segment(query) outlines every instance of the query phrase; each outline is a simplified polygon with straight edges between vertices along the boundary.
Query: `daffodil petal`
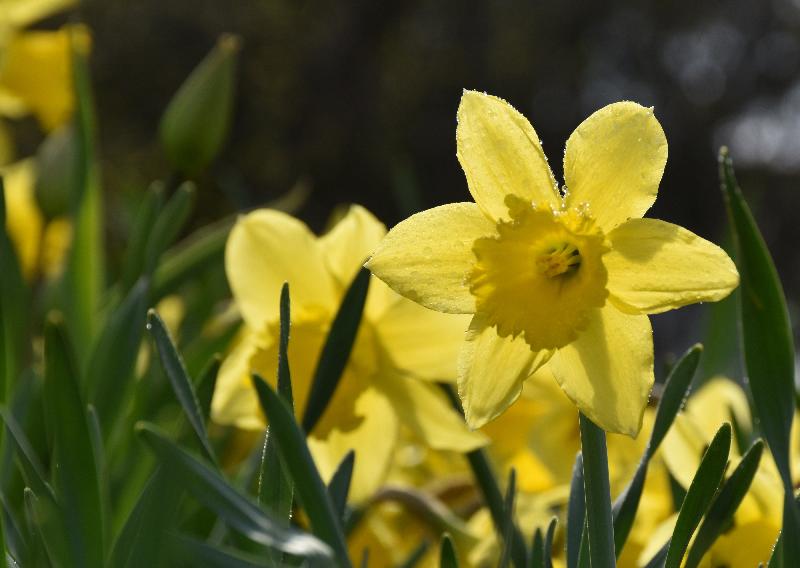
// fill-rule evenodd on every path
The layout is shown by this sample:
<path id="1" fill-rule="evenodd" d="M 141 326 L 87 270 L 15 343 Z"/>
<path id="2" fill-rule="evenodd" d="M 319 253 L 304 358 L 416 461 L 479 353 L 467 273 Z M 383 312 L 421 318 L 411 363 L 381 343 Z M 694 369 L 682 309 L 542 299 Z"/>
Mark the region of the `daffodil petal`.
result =
<path id="1" fill-rule="evenodd" d="M 456 203 L 436 207 L 411 216 L 394 227 L 381 242 L 366 265 L 373 273 L 398 293 L 431 309 L 449 313 L 474 313 L 475 301 L 469 290 L 467 278 L 476 261 L 472 248 L 476 239 L 494 234 L 495 224 L 484 215 L 475 203 Z"/>
<path id="2" fill-rule="evenodd" d="M 606 254 L 603 260 L 608 273 L 608 289 L 618 307 L 629 313 L 659 313 L 697 302 L 717 301 L 727 296 L 739 284 L 739 277 L 735 265 L 725 252 L 714 244 L 677 225 L 654 219 L 631 219 L 617 227 L 608 235 L 612 245 L 611 251 Z"/>
<path id="3" fill-rule="evenodd" d="M 654 202 L 667 159 L 667 142 L 663 131 L 652 110 L 631 102 L 619 102 L 607 106 L 597 111 L 580 124 L 567 141 L 564 160 L 564 176 L 568 188 L 567 205 L 575 208 L 587 203 L 590 213 L 607 232 L 627 219 L 642 217 Z"/>
<path id="4" fill-rule="evenodd" d="M 457 156 L 466 176 L 470 192 L 478 205 L 494 220 L 509 218 L 505 196 L 512 194 L 541 206 L 551 206 L 558 209 L 560 202 L 555 180 L 548 164 L 538 136 L 526 118 L 505 101 L 493 96 L 473 91 L 464 91 L 457 114 Z"/>
<path id="5" fill-rule="evenodd" d="M 17 253 L 20 266 L 24 276 L 28 279 L 32 278 L 36 271 L 44 223 L 42 215 L 37 206 L 35 195 L 35 164 L 33 159 L 25 159 L 0 169 L 4 182 L 4 194 L 8 213 L 6 217 L 6 229 Z"/>
<path id="6" fill-rule="evenodd" d="M 567 395 L 587 417 L 608 432 L 624 434 L 635 437 L 641 428 L 644 413 L 654 379 L 652 331 L 648 317 L 640 315 L 627 315 L 608 304 L 594 312 L 587 327 L 574 342 L 558 350 L 550 361 L 549 365 L 555 377 Z"/>
<path id="7" fill-rule="evenodd" d="M 463 314 L 445 314 L 433 311 L 404 298 L 389 308 L 376 324 L 376 332 L 382 347 L 391 360 L 394 366 L 422 379 L 441 381 L 455 381 L 457 376 L 457 365 L 458 357 L 471 317 Z"/>
<path id="8" fill-rule="evenodd" d="M 222 363 L 218 372 L 216 383 L 211 405 L 211 417 L 214 422 L 224 425 L 231 425 L 248 430 L 260 430 L 264 428 L 265 424 L 256 394 L 253 389 L 250 377 L 250 362 L 259 348 L 259 339 L 248 330 L 244 330 L 236 339 L 234 346 Z M 271 341 L 269 337 L 265 335 L 264 340 Z"/>
<path id="9" fill-rule="evenodd" d="M 77 4 L 77 0 L 5 0 L 0 3 L 0 12 L 3 14 L 0 17 L 0 23 L 15 27 L 25 27 L 39 20 L 66 9 L 73 5 Z"/>
<path id="10" fill-rule="evenodd" d="M 396 449 L 399 430 L 399 422 L 391 404 L 382 393 L 370 388 L 363 391 L 356 402 L 356 413 L 365 417 L 360 425 L 346 432 L 334 429 L 323 440 L 312 435 L 308 439 L 308 444 L 315 462 L 323 479 L 328 482 L 346 453 L 352 449 L 356 451 L 352 481 L 350 487 L 349 502 L 360 503 L 371 497 L 378 488 L 383 484 Z"/>
<path id="11" fill-rule="evenodd" d="M 232 230 L 226 246 L 225 264 L 228 280 L 235 300 L 247 324 L 254 330 L 263 330 L 267 323 L 277 321 L 278 317 L 280 290 L 286 280 L 289 284 L 293 315 L 303 310 L 320 310 L 332 313 L 338 304 L 332 277 L 326 267 L 315 237 L 305 224 L 282 212 L 266 209 L 255 211 L 240 218 Z"/>
<path id="12" fill-rule="evenodd" d="M 467 452 L 487 444 L 487 438 L 480 432 L 470 431 L 463 419 L 455 410 L 437 386 L 396 373 L 397 374 L 386 374 L 378 379 L 375 386 L 385 394 L 403 423 L 419 436 L 427 445 L 434 449 Z"/>
<path id="13" fill-rule="evenodd" d="M 319 245 L 326 264 L 340 285 L 347 286 L 387 232 L 385 225 L 364 208 L 358 205 L 351 205 L 344 217 L 339 220 L 331 230 L 319 238 Z"/>
<path id="14" fill-rule="evenodd" d="M 459 357 L 459 366 L 458 389 L 467 422 L 472 428 L 479 428 L 498 416 L 516 400 L 521 392 L 524 381 L 549 358 L 552 352 L 545 350 L 534 353 L 520 335 L 515 338 L 498 336 L 494 327 L 484 325 L 478 318 L 474 318 Z"/>

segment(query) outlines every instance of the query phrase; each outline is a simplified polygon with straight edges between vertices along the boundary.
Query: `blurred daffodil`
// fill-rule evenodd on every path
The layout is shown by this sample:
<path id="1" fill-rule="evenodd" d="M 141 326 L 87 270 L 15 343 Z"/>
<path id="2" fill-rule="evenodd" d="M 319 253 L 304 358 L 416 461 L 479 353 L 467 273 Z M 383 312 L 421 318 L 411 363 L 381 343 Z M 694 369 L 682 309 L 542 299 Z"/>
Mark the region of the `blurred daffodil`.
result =
<path id="1" fill-rule="evenodd" d="M 499 98 L 466 90 L 458 110 L 457 153 L 475 202 L 448 204 L 416 214 L 392 229 L 366 265 L 393 289 L 431 309 L 454 314 L 472 314 L 467 340 L 460 356 L 459 390 L 469 424 L 476 428 L 499 416 L 520 394 L 524 380 L 546 363 L 563 390 L 584 414 L 609 432 L 637 435 L 653 381 L 652 333 L 648 316 L 697 302 L 720 300 L 738 285 L 738 272 L 723 250 L 681 227 L 660 220 L 640 218 L 654 202 L 667 157 L 667 140 L 652 110 L 628 101 L 601 108 L 581 124 L 567 141 L 563 167 L 567 186 L 559 190 L 534 130 L 523 116 Z"/>
<path id="2" fill-rule="evenodd" d="M 44 129 L 49 131 L 66 122 L 71 116 L 74 105 L 71 64 L 73 40 L 88 45 L 88 33 L 84 28 L 68 26 L 56 31 L 24 30 L 30 25 L 41 19 L 75 4 L 75 0 L 0 0 L 0 115 L 15 118 L 33 113 Z"/>
<path id="3" fill-rule="evenodd" d="M 716 432 L 723 423 L 735 420 L 738 428 L 746 432 L 751 431 L 752 423 L 747 399 L 743 390 L 731 380 L 721 377 L 712 379 L 690 398 L 683 413 L 678 415 L 662 446 L 665 462 L 670 472 L 678 483 L 687 489 L 692 480 L 705 450 Z M 768 455 L 764 455 L 747 494 L 737 510 L 733 524 L 714 544 L 705 557 L 705 566 L 734 568 L 754 566 L 768 561 L 782 522 L 783 486 L 774 462 Z M 731 463 L 728 469 L 728 475 L 735 469 L 745 448 L 739 448 L 735 441 L 731 449 Z M 741 546 L 741 539 L 746 536 L 748 544 L 745 551 Z M 793 448 L 797 448 L 797 430 L 793 434 Z"/>
<path id="4" fill-rule="evenodd" d="M 279 321 L 278 302 L 282 283 L 288 281 L 291 295 L 292 323 L 288 354 L 297 413 L 304 411 L 318 357 L 343 294 L 365 259 L 384 235 L 386 228 L 362 207 L 355 206 L 326 234 L 318 239 L 301 221 L 275 210 L 258 210 L 241 218 L 231 232 L 226 249 L 226 271 L 233 295 L 245 323 L 230 353 L 222 364 L 212 404 L 213 420 L 245 429 L 262 429 L 266 425 L 249 377 L 253 371 L 274 382 L 276 375 Z M 394 452 L 400 426 L 406 426 L 433 448 L 469 451 L 486 443 L 482 434 L 470 431 L 432 380 L 455 380 L 457 355 L 465 323 L 463 317 L 437 313 L 404 299 L 373 277 L 365 306 L 364 314 L 348 364 L 330 404 L 308 440 L 323 476 L 330 476 L 346 452 L 353 447 L 358 452 L 352 486 L 355 500 L 369 495 L 383 480 Z"/>

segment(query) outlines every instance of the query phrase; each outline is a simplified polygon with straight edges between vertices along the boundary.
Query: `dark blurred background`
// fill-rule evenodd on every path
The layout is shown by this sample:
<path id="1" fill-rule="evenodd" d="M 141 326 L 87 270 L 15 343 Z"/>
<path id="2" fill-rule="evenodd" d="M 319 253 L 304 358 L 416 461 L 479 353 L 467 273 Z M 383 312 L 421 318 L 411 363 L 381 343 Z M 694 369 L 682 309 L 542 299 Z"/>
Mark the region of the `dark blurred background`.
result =
<path id="1" fill-rule="evenodd" d="M 262 204 L 282 194 L 303 178 L 313 190 L 299 215 L 319 231 L 336 204 L 355 201 L 367 206 L 390 226 L 415 210 L 470 197 L 455 155 L 455 114 L 464 87 L 503 96 L 531 120 L 559 177 L 564 141 L 584 117 L 607 103 L 627 98 L 655 108 L 669 140 L 669 158 L 658 201 L 649 215 L 680 224 L 715 242 L 725 242 L 724 207 L 718 187 L 716 155 L 720 144 L 730 145 L 741 183 L 775 257 L 786 288 L 793 300 L 798 295 L 800 224 L 795 217 L 800 205 L 800 0 L 557 2 L 475 1 L 403 2 L 271 0 L 88 0 L 78 11 L 94 34 L 92 65 L 99 117 L 104 181 L 112 213 L 121 216 L 109 228 L 112 243 L 123 238 L 126 219 L 117 205 L 136 198 L 152 179 L 169 175 L 156 136 L 158 121 L 171 95 L 224 31 L 243 37 L 235 123 L 224 155 L 202 180 L 197 225 L 233 211 Z M 707 309 L 691 308 L 655 318 L 657 348 L 675 352 L 704 337 Z M 716 322 L 718 336 L 733 337 L 735 331 L 723 314 Z"/>

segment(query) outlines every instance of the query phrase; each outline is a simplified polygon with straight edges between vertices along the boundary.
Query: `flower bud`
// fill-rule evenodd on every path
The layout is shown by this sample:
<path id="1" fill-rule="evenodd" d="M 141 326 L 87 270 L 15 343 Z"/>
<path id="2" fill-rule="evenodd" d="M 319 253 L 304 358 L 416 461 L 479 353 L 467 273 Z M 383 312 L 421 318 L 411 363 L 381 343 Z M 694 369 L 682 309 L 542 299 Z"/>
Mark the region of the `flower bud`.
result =
<path id="1" fill-rule="evenodd" d="M 72 124 L 67 124 L 49 134 L 39 148 L 36 157 L 37 174 L 36 187 L 36 198 L 39 206 L 46 217 L 50 219 L 67 214 L 70 208 L 71 198 L 76 193 L 75 184 L 78 174 L 80 157 L 75 129 Z"/>
<path id="2" fill-rule="evenodd" d="M 237 36 L 223 35 L 214 48 L 186 79 L 167 107 L 160 124 L 160 138 L 169 160 L 174 168 L 185 174 L 195 174 L 208 166 L 218 153 L 229 129 L 231 119 L 235 88 L 235 70 L 240 41 Z"/>

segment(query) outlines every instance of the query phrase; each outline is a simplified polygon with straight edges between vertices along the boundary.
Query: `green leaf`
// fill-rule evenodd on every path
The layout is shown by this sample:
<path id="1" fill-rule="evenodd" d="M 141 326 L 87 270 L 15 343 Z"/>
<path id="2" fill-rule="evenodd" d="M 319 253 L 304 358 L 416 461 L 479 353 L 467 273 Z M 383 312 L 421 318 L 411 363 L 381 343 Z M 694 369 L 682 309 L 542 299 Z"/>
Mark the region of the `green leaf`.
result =
<path id="1" fill-rule="evenodd" d="M 683 501 L 669 545 L 664 568 L 678 568 L 681 564 L 685 552 L 694 531 L 703 516 L 708 510 L 723 479 L 729 453 L 732 433 L 730 425 L 725 423 L 719 429 L 705 453 Z"/>
<path id="2" fill-rule="evenodd" d="M 335 558 L 341 566 L 347 568 L 351 567 L 346 543 L 341 524 L 312 458 L 303 433 L 295 421 L 292 411 L 286 403 L 264 380 L 254 374 L 253 382 L 263 410 L 270 424 L 270 431 L 277 441 L 280 456 L 290 473 L 295 485 L 295 490 L 308 517 L 314 533 L 322 539 L 334 552 Z"/>
<path id="3" fill-rule="evenodd" d="M 322 416 L 337 386 L 349 358 L 361 321 L 370 281 L 370 272 L 363 267 L 357 274 L 347 290 L 334 320 L 318 361 L 302 420 L 302 427 L 309 434 Z"/>
<path id="4" fill-rule="evenodd" d="M 444 533 L 441 538 L 440 553 L 440 568 L 458 568 L 459 564 L 457 554 L 450 537 L 447 533 Z"/>
<path id="5" fill-rule="evenodd" d="M 207 421 L 210 415 L 210 410 L 219 370 L 221 365 L 221 357 L 218 355 L 214 355 L 202 371 L 197 382 L 196 393 L 202 416 Z"/>
<path id="6" fill-rule="evenodd" d="M 696 344 L 689 349 L 673 367 L 664 384 L 663 392 L 657 410 L 653 429 L 644 454 L 630 483 L 623 491 L 613 505 L 615 546 L 615 555 L 619 558 L 631 529 L 642 494 L 649 463 L 662 442 L 687 396 L 702 354 L 702 345 Z"/>
<path id="7" fill-rule="evenodd" d="M 514 519 L 514 506 L 516 495 L 516 470 L 512 467 L 509 473 L 509 477 L 506 494 L 504 499 L 503 516 L 503 550 L 498 567 L 505 568 L 509 565 L 513 551 L 513 534 L 517 528 Z M 523 563 L 519 565 L 524 567 L 527 563 L 525 558 L 519 558 Z M 527 551 L 523 551 L 526 558 L 527 556 Z"/>
<path id="8" fill-rule="evenodd" d="M 154 273 L 151 297 L 152 302 L 157 302 L 177 290 L 180 286 L 208 268 L 222 265 L 228 235 L 235 221 L 235 217 L 229 217 L 200 229 L 164 254 Z"/>
<path id="9" fill-rule="evenodd" d="M 42 543 L 34 543 L 34 553 L 41 558 L 41 548 L 44 548 L 50 560 L 49 564 L 57 566 L 85 566 L 72 557 L 72 552 L 61 516 L 56 505 L 46 499 L 39 499 L 31 489 L 26 487 L 23 493 L 23 499 L 25 510 L 30 522 L 34 536 L 34 540 L 38 539 Z"/>
<path id="10" fill-rule="evenodd" d="M 341 461 L 333 475 L 328 486 L 328 494 L 337 514 L 344 524 L 347 508 L 347 500 L 353 471 L 355 456 L 355 452 L 351 449 Z"/>
<path id="11" fill-rule="evenodd" d="M 224 519 L 226 523 L 255 542 L 298 556 L 330 556 L 330 548 L 313 536 L 296 529 L 284 526 L 265 512 L 247 497 L 237 490 L 216 471 L 172 442 L 152 424 L 140 423 L 137 427 L 138 433 L 163 463 L 167 464 L 174 474 L 182 480 L 183 487 L 192 494 L 195 498 Z"/>
<path id="12" fill-rule="evenodd" d="M 148 313 L 147 326 L 154 340 L 163 369 L 169 380 L 174 392 L 184 411 L 200 445 L 207 458 L 216 465 L 216 458 L 208 437 L 205 425 L 205 420 L 196 395 L 193 384 L 186 371 L 185 367 L 164 323 L 155 311 L 151 309 Z"/>
<path id="13" fill-rule="evenodd" d="M 566 543 L 566 556 L 567 568 L 577 568 L 579 561 L 579 556 L 585 525 L 585 500 L 582 453 L 578 452 L 573 466 L 567 512 Z"/>
<path id="14" fill-rule="evenodd" d="M 610 489 L 605 432 L 598 427 L 581 413 L 580 418 L 581 445 L 582 449 L 584 474 L 584 485 L 586 504 L 586 516 L 588 525 L 588 541 L 592 564 L 592 568 L 614 567 L 616 563 L 614 544 L 614 530 L 611 506 Z"/>
<path id="15" fill-rule="evenodd" d="M 67 323 L 77 348 L 78 361 L 85 363 L 96 329 L 96 319 L 103 293 L 105 268 L 103 246 L 104 240 L 102 224 L 103 215 L 102 196 L 95 154 L 95 119 L 90 82 L 88 59 L 88 49 L 84 48 L 76 32 L 72 32 L 72 60 L 73 78 L 76 94 L 76 124 L 78 157 L 74 187 L 78 193 L 72 197 L 73 239 L 63 278 L 64 289 L 66 296 L 64 303 Z"/>
<path id="16" fill-rule="evenodd" d="M 549 523 L 545 538 L 544 547 L 544 568 L 552 568 L 553 544 L 557 522 L 557 518 L 553 517 Z"/>
<path id="17" fill-rule="evenodd" d="M 734 237 L 737 266 L 741 277 L 740 312 L 744 360 L 757 418 L 783 482 L 785 491 L 784 526 L 800 531 L 800 514 L 794 500 L 789 456 L 790 434 L 796 403 L 794 341 L 783 287 L 769 251 L 735 178 L 732 161 L 725 147 L 720 150 L 720 180 Z M 784 562 L 790 566 L 800 565 L 800 540 L 792 538 L 783 540 Z"/>
<path id="18" fill-rule="evenodd" d="M 101 566 L 104 559 L 104 523 L 97 460 L 94 449 L 85 405 L 81 398 L 73 355 L 67 343 L 63 323 L 55 317 L 50 317 L 45 325 L 45 372 L 44 395 L 46 414 L 48 418 L 54 446 L 52 463 L 53 487 L 67 533 L 73 564 L 79 566 Z"/>
<path id="19" fill-rule="evenodd" d="M 285 519 L 288 524 L 291 517 L 294 492 L 293 481 L 280 457 L 277 442 L 267 428 L 260 470 L 258 491 L 259 501 L 275 512 L 279 519 Z M 293 412 L 293 398 L 291 380 L 288 358 L 288 346 L 291 321 L 289 287 L 285 282 L 281 290 L 279 310 L 280 317 L 279 343 L 277 373 L 277 385 L 279 394 Z"/>
<path id="20" fill-rule="evenodd" d="M 698 566 L 704 554 L 709 550 L 716 539 L 732 523 L 734 514 L 747 493 L 757 471 L 763 449 L 763 444 L 762 440 L 757 440 L 747 451 L 734 471 L 723 485 L 707 512 L 692 544 L 684 568 L 693 568 Z"/>
<path id="21" fill-rule="evenodd" d="M 124 400 L 124 395 L 129 392 L 130 383 L 133 376 L 145 328 L 149 287 L 147 281 L 141 280 L 129 291 L 127 296 L 110 316 L 92 349 L 84 381 L 87 397 L 96 407 L 101 424 L 107 434 L 111 434 L 114 425 L 119 418 L 121 405 Z"/>
<path id="22" fill-rule="evenodd" d="M 20 465 L 25 483 L 37 494 L 55 503 L 55 495 L 51 486 L 47 483 L 43 467 L 24 431 L 10 412 L 3 406 L 0 410 L 0 415 L 6 426 L 6 430 L 17 451 L 18 461 Z"/>
<path id="23" fill-rule="evenodd" d="M 144 195 L 140 204 L 132 230 L 128 237 L 128 243 L 121 280 L 122 292 L 126 293 L 145 272 L 146 258 L 146 251 L 152 230 L 162 206 L 164 198 L 164 184 L 160 180 L 152 183 Z"/>
<path id="24" fill-rule="evenodd" d="M 32 565 L 30 558 L 30 545 L 17 523 L 14 513 L 11 511 L 5 498 L 0 495 L 0 507 L 2 507 L 2 527 L 4 534 L 4 544 L 9 555 L 25 565 Z"/>
<path id="25" fill-rule="evenodd" d="M 126 568 L 168 566 L 168 561 L 163 552 L 167 539 L 167 533 L 174 525 L 176 513 L 183 494 L 183 479 L 179 479 L 164 468 L 159 466 L 148 480 L 139 498 L 124 524 L 114 544 L 109 565 L 118 568 Z"/>
<path id="26" fill-rule="evenodd" d="M 186 182 L 179 186 L 175 194 L 171 197 L 158 215 L 149 235 L 144 256 L 144 274 L 150 276 L 155 269 L 162 254 L 174 241 L 190 216 L 193 207 L 196 190 L 194 184 L 190 182 Z"/>
<path id="27" fill-rule="evenodd" d="M 255 556 L 232 549 L 213 545 L 196 539 L 186 535 L 171 535 L 173 554 L 179 558 L 183 566 L 202 566 L 208 568 L 261 568 L 271 566 Z"/>
<path id="28" fill-rule="evenodd" d="M 537 527 L 534 533 L 532 544 L 532 553 L 529 565 L 532 568 L 543 568 L 545 559 L 544 538 L 541 529 Z"/>

